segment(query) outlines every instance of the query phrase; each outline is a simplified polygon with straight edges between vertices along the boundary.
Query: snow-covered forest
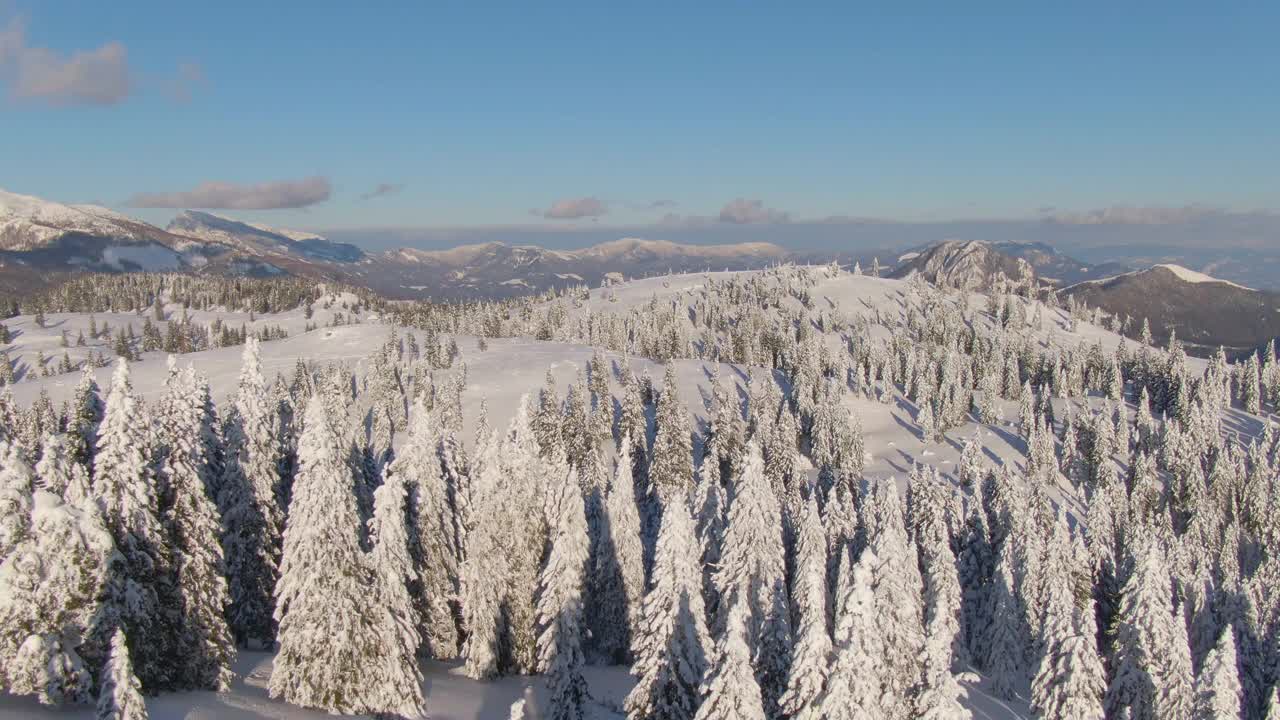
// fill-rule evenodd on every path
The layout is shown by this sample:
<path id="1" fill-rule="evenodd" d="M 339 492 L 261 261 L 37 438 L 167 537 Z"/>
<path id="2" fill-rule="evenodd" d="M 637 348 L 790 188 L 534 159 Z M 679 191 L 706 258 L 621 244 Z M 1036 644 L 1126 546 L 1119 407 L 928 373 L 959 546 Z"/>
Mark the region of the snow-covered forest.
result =
<path id="1" fill-rule="evenodd" d="M 1280 717 L 1280 387 L 1273 351 L 1238 362 L 1189 359 L 1174 339 L 1162 349 L 1115 334 L 1136 322 L 1057 302 L 1030 278 L 1003 281 L 985 296 L 824 266 L 762 271 L 681 275 L 485 304 L 389 303 L 345 289 L 283 281 L 192 281 L 176 275 L 90 276 L 21 307 L 3 325 L 0 383 L 0 702 L 0 716 L 181 717 L 198 705 L 206 716 L 290 717 L 295 709 L 383 717 L 677 720 L 799 720 L 1012 718 L 1165 720 Z M 473 702 L 498 687 L 502 702 Z"/>

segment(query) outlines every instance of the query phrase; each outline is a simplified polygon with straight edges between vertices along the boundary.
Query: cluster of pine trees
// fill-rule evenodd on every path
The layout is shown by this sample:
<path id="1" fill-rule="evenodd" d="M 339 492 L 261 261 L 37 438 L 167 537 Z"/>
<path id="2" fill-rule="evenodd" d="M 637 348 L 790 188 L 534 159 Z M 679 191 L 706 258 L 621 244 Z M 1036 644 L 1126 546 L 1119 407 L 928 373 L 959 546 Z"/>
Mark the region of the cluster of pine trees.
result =
<path id="1" fill-rule="evenodd" d="M 130 312 L 151 309 L 159 301 L 177 303 L 189 310 L 210 310 L 220 308 L 232 311 L 255 312 L 261 314 L 282 312 L 320 301 L 325 294 L 348 293 L 358 298 L 361 305 L 377 309 L 386 303 L 368 289 L 334 283 L 317 284 L 314 280 L 292 277 L 258 278 L 170 273 L 85 273 L 75 275 L 46 290 L 11 300 L 6 306 L 6 317 L 21 314 Z"/>
<path id="2" fill-rule="evenodd" d="M 197 373 L 172 363 L 160 399 L 145 405 L 130 387 L 127 361 L 120 360 L 105 400 L 88 371 L 61 412 L 44 396 L 26 411 L 0 402 L 0 684 L 51 704 L 99 699 L 101 712 L 137 713 L 140 693 L 228 686 L 236 646 L 275 649 L 270 694 L 291 703 L 339 712 L 414 715 L 426 711 L 418 658 L 459 659 L 469 677 L 542 673 L 548 686 L 542 708 L 521 702 L 512 715 L 579 719 L 591 699 L 581 670 L 586 663 L 628 663 L 637 681 L 623 707 L 629 719 L 971 717 L 964 695 L 975 670 L 997 696 L 1025 699 L 1040 718 L 1279 718 L 1280 632 L 1279 560 L 1280 442 L 1269 422 L 1256 434 L 1251 392 L 1274 404 L 1261 363 L 1228 364 L 1221 355 L 1197 373 L 1179 349 L 1043 345 L 1026 330 L 1066 319 L 1012 294 L 987 310 L 919 284 L 894 315 L 846 316 L 813 302 L 815 272 L 777 271 L 712 283 L 689 312 L 575 313 L 560 299 L 526 315 L 456 317 L 415 307 L 424 334 L 393 335 L 361 368 L 297 366 L 292 379 L 263 377 L 259 342 L 248 340 L 237 391 L 220 405 Z M 466 370 L 448 333 L 466 323 L 506 332 L 623 332 L 625 348 L 648 348 L 654 357 L 741 356 L 759 367 L 742 387 L 712 374 L 698 422 L 682 397 L 675 363 L 658 383 L 599 351 L 562 394 L 551 377 L 503 429 L 490 426 L 486 411 L 463 425 Z M 1016 423 L 1026 455 L 994 466 L 970 437 L 951 478 L 917 465 L 904 484 L 863 477 L 866 449 L 850 396 L 904 403 L 924 440 L 937 440 L 963 422 Z"/>

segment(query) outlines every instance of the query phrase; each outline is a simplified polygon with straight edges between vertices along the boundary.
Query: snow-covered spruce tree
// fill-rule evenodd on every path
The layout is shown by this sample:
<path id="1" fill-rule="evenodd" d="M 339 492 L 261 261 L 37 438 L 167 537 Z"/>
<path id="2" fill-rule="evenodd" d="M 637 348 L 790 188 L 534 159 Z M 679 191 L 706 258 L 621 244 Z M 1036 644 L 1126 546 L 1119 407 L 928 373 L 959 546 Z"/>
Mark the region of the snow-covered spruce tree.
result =
<path id="1" fill-rule="evenodd" d="M 556 394 L 556 376 L 547 368 L 547 379 L 538 395 L 538 410 L 535 411 L 532 426 L 542 455 L 554 455 L 557 451 L 564 452 L 563 415 L 559 398 Z"/>
<path id="2" fill-rule="evenodd" d="M 463 623 L 467 633 L 461 653 L 465 661 L 464 672 L 468 677 L 480 680 L 492 678 L 498 674 L 502 651 L 503 619 L 503 604 L 509 580 L 511 561 L 501 544 L 500 534 L 507 531 L 501 505 L 494 500 L 502 482 L 501 449 L 496 434 L 478 448 L 474 466 L 476 481 L 472 511 L 474 526 L 466 536 L 465 558 L 459 569 L 459 592 Z"/>
<path id="3" fill-rule="evenodd" d="M 1096 648 L 1093 602 L 1088 600 L 1083 608 L 1073 608 L 1069 596 L 1066 603 L 1051 597 L 1051 603 L 1046 609 L 1044 651 L 1032 683 L 1032 706 L 1038 716 L 1048 720 L 1100 720 L 1104 717 L 1102 700 L 1106 687 L 1105 670 Z M 1060 592 L 1069 592 L 1063 587 Z"/>
<path id="4" fill-rule="evenodd" d="M 818 705 L 825 685 L 832 653 L 832 642 L 828 631 L 827 608 L 826 545 L 825 531 L 820 522 L 816 499 L 811 496 L 805 503 L 799 521 L 796 542 L 795 576 L 792 588 L 791 605 L 797 618 L 796 640 L 793 649 L 786 691 L 779 700 L 779 708 L 785 716 L 797 720 L 819 720 Z"/>
<path id="5" fill-rule="evenodd" d="M 500 535 L 504 550 L 510 559 L 509 585 L 504 603 L 507 655 L 504 661 L 509 670 L 521 673 L 536 672 L 538 631 L 536 599 L 549 536 L 547 507 L 550 487 L 570 469 L 564 457 L 540 458 L 527 413 L 528 401 L 522 397 L 519 409 L 504 440 L 502 456 L 506 486 L 499 486 L 499 492 L 491 497 L 492 502 L 504 504 L 502 522 L 507 530 Z M 541 507 L 542 512 L 530 511 Z"/>
<path id="6" fill-rule="evenodd" d="M 96 720 L 147 720 L 148 714 L 141 692 L 141 683 L 135 675 L 130 659 L 130 652 L 124 629 L 117 628 L 111 640 L 110 656 L 101 680 L 96 710 Z"/>
<path id="7" fill-rule="evenodd" d="M 527 403 L 523 399 L 506 435 L 500 441 L 495 435 L 486 443 L 475 461 L 476 484 L 473 490 L 474 527 L 467 536 L 466 558 L 460 572 L 463 619 L 469 634 L 463 649 L 465 673 L 480 680 L 502 672 L 533 673 L 537 664 L 537 621 L 535 600 L 548 532 L 545 512 L 529 510 L 545 508 L 548 482 L 568 469 L 565 457 L 542 458 L 528 418 Z"/>
<path id="8" fill-rule="evenodd" d="M 961 606 L 961 631 L 963 639 L 964 656 L 978 664 L 985 655 L 985 630 L 989 622 L 987 594 L 994 566 L 994 560 L 990 544 L 986 512 L 976 498 L 970 498 L 968 502 L 969 507 L 959 540 L 961 548 L 958 560 L 958 576 L 962 587 Z"/>
<path id="9" fill-rule="evenodd" d="M 1056 485 L 1059 468 L 1055 451 L 1054 438 L 1051 429 L 1042 417 L 1038 417 L 1033 426 L 1032 433 L 1028 443 L 1029 447 L 1026 466 L 1028 483 L 1042 487 L 1051 487 Z"/>
<path id="10" fill-rule="evenodd" d="M 925 648 L 926 673 L 950 673 L 956 653 L 960 626 L 961 591 L 956 560 L 951 550 L 947 514 L 950 485 L 944 486 L 935 469 L 931 468 L 913 478 L 911 488 L 911 520 L 919 555 L 920 571 L 923 583 Z"/>
<path id="11" fill-rule="evenodd" d="M 992 689 L 1003 699 L 1013 699 L 1024 680 L 1025 673 L 1023 663 L 1027 651 L 1022 630 L 1022 611 L 1016 598 L 1013 565 L 1012 543 L 1004 543 L 995 566 L 987 602 L 987 612 L 988 624 L 982 644 L 985 655 L 981 658 L 983 668 L 992 681 Z"/>
<path id="12" fill-rule="evenodd" d="M 594 445 L 594 434 L 592 428 L 594 420 L 591 411 L 591 402 L 584 375 L 579 371 L 576 382 L 568 388 L 560 421 L 565 450 L 571 464 L 580 470 L 585 467 L 588 455 Z"/>
<path id="13" fill-rule="evenodd" d="M 269 683 L 270 695 L 295 705 L 351 714 L 373 713 L 382 709 L 372 702 L 386 630 L 369 609 L 372 586 L 368 564 L 360 545 L 360 522 L 355 494 L 355 479 L 348 458 L 348 449 L 327 413 L 324 401 L 318 396 L 308 401 L 299 446 L 299 467 L 284 539 L 279 582 L 276 588 L 276 619 L 279 629 L 279 645 Z"/>
<path id="14" fill-rule="evenodd" d="M 223 440 L 220 430 L 221 425 L 208 380 L 202 376 L 198 376 L 196 390 L 198 396 L 194 401 L 202 408 L 201 415 L 202 419 L 199 438 L 204 447 L 205 460 L 207 464 L 207 471 L 205 475 L 206 493 L 213 501 L 216 508 L 220 493 L 219 487 L 224 471 L 224 453 Z"/>
<path id="15" fill-rule="evenodd" d="M 175 625 L 163 602 L 176 602 L 168 535 L 159 517 L 153 479 L 145 450 L 148 446 L 149 423 L 130 386 L 128 361 L 119 359 L 99 431 L 94 474 L 93 491 L 115 544 L 125 559 L 108 581 L 108 601 L 114 622 L 119 622 L 132 640 L 129 645 L 131 661 L 144 689 L 151 692 L 172 687 L 179 674 L 173 660 Z"/>
<path id="16" fill-rule="evenodd" d="M 167 370 L 163 385 L 163 391 L 158 402 L 148 408 L 151 423 L 149 439 L 148 458 L 152 474 L 156 481 L 157 508 L 162 517 L 166 515 L 172 503 L 172 498 L 164 475 L 161 471 L 170 448 L 176 441 L 174 437 L 179 430 L 181 409 L 184 404 L 184 391 L 180 369 L 175 355 L 169 354 L 166 359 Z"/>
<path id="17" fill-rule="evenodd" d="M 657 429 L 650 457 L 649 478 L 651 486 L 665 507 L 675 497 L 684 503 L 693 487 L 692 466 L 692 435 L 688 411 L 679 395 L 674 365 L 668 364 L 665 371 L 663 387 L 658 399 L 655 424 Z"/>
<path id="18" fill-rule="evenodd" d="M 718 482 L 722 478 L 732 475 L 735 461 L 741 459 L 746 430 L 738 399 L 725 386 L 720 376 L 720 369 L 717 365 L 711 381 L 712 389 L 707 437 L 704 444 L 703 473 L 704 478 L 712 478 Z"/>
<path id="19" fill-rule="evenodd" d="M 237 395 L 225 429 L 226 451 L 218 501 L 224 520 L 223 547 L 226 559 L 232 608 L 228 619 L 237 641 L 246 647 L 252 639 L 268 645 L 275 641 L 275 626 L 272 613 L 272 593 L 278 578 L 284 513 L 279 501 L 278 463 L 280 459 L 278 422 L 262 372 L 258 340 L 251 337 L 246 341 Z"/>
<path id="20" fill-rule="evenodd" d="M 455 564 L 459 567 L 465 558 L 467 550 L 467 537 L 475 524 L 475 497 L 474 486 L 479 475 L 479 463 L 475 462 L 461 442 L 459 432 L 446 422 L 442 412 L 433 409 L 433 418 L 440 421 L 433 423 L 433 431 L 438 435 L 437 450 L 441 473 L 446 489 L 453 527 L 452 544 L 456 554 Z M 479 455 L 490 441 L 496 442 L 495 436 L 476 443 L 474 454 Z"/>
<path id="21" fill-rule="evenodd" d="M 1176 696 L 1165 698 L 1166 694 L 1179 689 L 1184 679 L 1170 676 L 1181 670 L 1174 660 L 1174 643 L 1179 640 L 1178 626 L 1182 626 L 1181 641 L 1186 645 L 1185 624 L 1174 622 L 1171 601 L 1170 576 L 1165 563 L 1163 550 L 1154 537 L 1134 537 L 1132 570 L 1124 586 L 1117 621 L 1116 648 L 1110 664 L 1111 678 L 1106 697 L 1106 705 L 1109 716 L 1127 711 L 1134 720 L 1162 720 L 1178 716 L 1164 714 L 1164 710 L 1181 704 Z M 1190 697 L 1186 699 L 1186 717 L 1190 716 Z"/>
<path id="22" fill-rule="evenodd" d="M 378 352 L 373 355 L 372 366 L 367 377 L 368 387 L 367 395 L 369 404 L 367 441 L 365 455 L 370 460 L 373 477 L 380 477 L 386 465 L 394 455 L 392 444 L 396 432 L 402 428 L 406 415 L 405 394 L 393 357 L 394 338 Z"/>
<path id="23" fill-rule="evenodd" d="M 1019 420 L 1020 436 L 1025 439 L 1029 439 L 1035 420 L 1035 408 L 1036 397 L 1029 379 L 1023 384 L 1019 398 Z"/>
<path id="24" fill-rule="evenodd" d="M 217 690 L 227 689 L 232 678 L 230 666 L 235 650 L 224 615 L 229 602 L 219 537 L 221 526 L 216 507 L 206 493 L 209 466 L 201 436 L 205 412 L 194 371 L 189 367 L 178 375 L 165 402 L 170 408 L 171 431 L 166 432 L 167 452 L 159 473 L 170 498 L 164 518 L 173 550 L 178 592 L 182 600 L 179 616 L 176 652 L 183 662 L 178 684 L 184 687 Z"/>
<path id="25" fill-rule="evenodd" d="M 1222 632 L 1215 646 L 1210 652 L 1197 680 L 1195 720 L 1213 720 L 1221 718 L 1241 718 L 1242 689 L 1240 682 L 1233 628 L 1228 626 Z"/>
<path id="26" fill-rule="evenodd" d="M 766 481 L 761 453 L 754 440 L 748 440 L 741 470 L 734 479 L 721 558 L 714 580 L 721 602 L 721 613 L 715 625 L 723 632 L 727 618 L 726 611 L 736 604 L 745 603 L 748 611 L 747 641 L 756 663 L 756 675 L 769 717 L 776 716 L 778 699 L 786 689 L 791 647 L 790 611 L 788 607 L 785 551 L 782 534 L 782 518 L 778 500 Z"/>
<path id="27" fill-rule="evenodd" d="M 35 485 L 40 488 L 59 496 L 66 496 L 68 487 L 74 484 L 84 484 L 76 492 L 88 490 L 88 476 L 83 466 L 74 461 L 70 453 L 68 435 L 61 433 L 47 433 L 41 438 L 39 459 L 35 466 Z"/>
<path id="28" fill-rule="evenodd" d="M 883 638 L 884 656 L 883 690 L 889 718 L 907 718 L 910 713 L 910 694 L 922 672 L 921 653 L 924 646 L 922 592 L 922 583 L 915 546 L 908 537 L 903 517 L 902 504 L 895 485 L 891 483 L 877 483 L 863 512 L 868 519 L 868 550 L 873 552 L 876 562 L 872 567 L 872 585 L 875 598 L 876 624 Z"/>
<path id="29" fill-rule="evenodd" d="M 1176 720 L 1194 715 L 1196 697 L 1194 671 L 1192 663 L 1188 636 L 1183 614 L 1175 608 L 1173 616 L 1174 620 L 1170 624 L 1170 642 L 1164 649 L 1165 654 L 1155 707 L 1158 720 Z"/>
<path id="30" fill-rule="evenodd" d="M 715 475 L 719 470 L 719 464 L 714 457 L 708 455 L 703 458 L 697 486 L 693 494 L 692 505 L 703 573 L 703 593 L 709 617 L 716 618 L 719 606 L 719 592 L 715 583 L 715 573 L 720 564 L 727 520 L 726 507 L 728 500 L 728 490 Z"/>
<path id="31" fill-rule="evenodd" d="M 978 392 L 975 396 L 976 413 L 980 421 L 987 424 L 997 424 L 1000 420 L 1000 397 L 1001 367 L 997 366 L 989 367 L 983 366 L 979 375 Z"/>
<path id="32" fill-rule="evenodd" d="M 876 602 L 872 585 L 872 567 L 880 562 L 873 550 L 866 550 L 850 571 L 847 558 L 841 562 L 842 593 L 837 603 L 836 631 L 834 637 L 834 655 L 825 687 L 816 707 L 816 717 L 826 720 L 879 720 L 889 716 L 885 703 L 893 701 L 881 692 L 885 683 L 884 640 L 876 619 Z"/>
<path id="33" fill-rule="evenodd" d="M 963 718 L 971 716 L 958 702 L 963 692 L 952 672 L 960 630 L 961 593 L 956 562 L 950 547 L 950 534 L 947 527 L 946 507 L 948 488 L 942 484 L 933 468 L 912 484 L 912 520 L 915 530 L 924 595 L 924 630 L 923 673 L 915 703 L 915 716 L 922 718 Z"/>
<path id="34" fill-rule="evenodd" d="M 916 402 L 918 406 L 915 420 L 921 434 L 922 441 L 926 443 L 938 442 L 940 433 L 933 405 L 933 400 L 930 394 L 929 385 L 922 383 Z"/>
<path id="35" fill-rule="evenodd" d="M 30 513 L 29 530 L 0 564 L 0 683 L 12 694 L 34 694 L 41 703 L 49 705 L 89 702 L 93 680 L 90 670 L 105 661 L 106 645 L 98 646 L 91 635 L 96 622 L 106 619 L 101 596 L 111 566 L 121 561 L 95 503 L 83 500 L 74 506 L 45 491 L 37 491 L 21 509 Z M 5 494 L 22 491 L 10 487 Z"/>
<path id="36" fill-rule="evenodd" d="M 35 489 L 35 476 L 23 452 L 16 442 L 9 439 L 0 439 L 0 559 L 7 558 L 17 545 L 28 536 L 30 529 L 32 502 L 32 494 Z"/>
<path id="37" fill-rule="evenodd" d="M 1258 360 L 1256 354 L 1251 356 L 1243 363 L 1238 365 L 1240 396 L 1242 405 L 1245 411 L 1254 414 L 1260 414 L 1262 402 Z"/>
<path id="38" fill-rule="evenodd" d="M 584 622 L 584 581 L 589 552 L 589 540 L 583 502 L 576 471 L 570 469 L 552 486 L 548 506 L 550 529 L 550 549 L 547 561 L 541 572 L 537 609 L 540 632 L 538 640 L 538 670 L 546 676 L 549 693 L 546 711 L 542 715 L 549 720 L 580 720 L 583 715 L 583 703 L 587 693 L 586 683 L 582 675 Z"/>
<path id="39" fill-rule="evenodd" d="M 597 650 L 613 662 L 620 663 L 629 661 L 633 633 L 638 629 L 645 584 L 641 524 L 635 497 L 631 466 L 631 436 L 623 435 L 613 477 L 606 499 L 598 564 L 595 569 L 599 595 L 592 599 L 596 620 L 592 632 Z"/>
<path id="40" fill-rule="evenodd" d="M 772 491 L 782 505 L 789 507 L 798 507 L 799 501 L 803 494 L 801 487 L 807 479 L 796 469 L 799 456 L 797 442 L 799 429 L 796 416 L 789 411 L 784 409 L 772 426 L 772 431 L 762 445 L 764 475 Z"/>
<path id="41" fill-rule="evenodd" d="M 623 394 L 617 424 L 617 437 L 620 443 L 622 436 L 631 436 L 635 458 L 643 463 L 647 454 L 648 434 L 648 422 L 641 384 L 628 363 L 623 366 L 622 376 Z M 637 471 L 643 471 L 647 468 L 641 467 Z"/>
<path id="42" fill-rule="evenodd" d="M 93 469 L 93 455 L 96 449 L 98 427 L 102 420 L 104 408 L 91 364 L 86 362 L 74 392 L 71 411 L 72 415 L 68 419 L 68 433 L 71 441 L 73 458 L 87 471 Z"/>
<path id="43" fill-rule="evenodd" d="M 957 478 L 962 488 L 966 490 L 979 487 L 984 472 L 982 458 L 982 447 L 978 436 L 976 432 L 964 441 L 962 448 L 961 456 L 956 468 Z"/>
<path id="44" fill-rule="evenodd" d="M 457 656 L 459 639 L 451 602 L 457 591 L 457 550 L 455 546 L 455 521 L 437 451 L 438 443 L 425 402 L 420 397 L 414 403 L 406 439 L 388 470 L 389 478 L 396 478 L 406 487 L 409 522 L 409 549 L 414 562 L 415 573 L 410 582 L 424 652 L 435 659 L 446 660 Z"/>
<path id="45" fill-rule="evenodd" d="M 369 556 L 373 572 L 373 601 L 369 610 L 379 625 L 378 635 L 382 642 L 371 685 L 366 688 L 365 701 L 380 712 L 408 716 L 421 715 L 425 710 L 425 701 L 421 691 L 422 676 L 416 661 L 421 639 L 418 629 L 418 616 L 409 587 L 417 582 L 417 571 L 409 551 L 408 492 L 403 474 L 392 473 L 374 492 L 374 514 L 369 523 L 371 549 Z"/>
<path id="46" fill-rule="evenodd" d="M 612 582 L 602 571 L 611 560 L 605 557 L 605 552 L 611 552 L 605 510 L 606 499 L 611 481 L 611 470 L 604 457 L 604 447 L 607 441 L 602 440 L 598 443 L 592 442 L 583 467 L 577 470 L 580 493 L 583 497 L 588 533 L 588 555 L 584 597 L 590 600 L 584 604 L 584 637 L 589 640 L 583 644 L 593 655 L 611 655 L 624 648 L 625 644 L 615 642 L 610 650 L 600 650 L 594 639 L 609 632 L 597 632 L 607 621 L 600 615 L 606 608 L 598 601 L 611 591 L 605 586 Z M 554 489 L 555 478 L 549 478 L 552 484 L 548 487 Z M 548 503 L 553 499 L 549 492 Z"/>
<path id="47" fill-rule="evenodd" d="M 593 431 L 598 443 L 611 438 L 614 412 L 609 386 L 610 368 L 598 347 L 594 352 L 587 368 L 589 374 L 588 385 L 591 393 L 593 424 Z"/>
<path id="48" fill-rule="evenodd" d="M 715 653 L 715 658 L 701 689 L 702 701 L 694 720 L 765 720 L 766 715 L 760 690 L 752 666 L 752 653 L 748 643 L 749 609 L 744 597 L 736 596 L 730 600 L 725 628 Z"/>
<path id="49" fill-rule="evenodd" d="M 632 635 L 634 661 L 631 671 L 638 683 L 628 695 L 625 703 L 628 720 L 689 720 L 694 717 L 699 701 L 699 689 L 706 669 L 710 642 L 706 626 L 701 590 L 701 574 L 696 555 L 691 549 L 696 546 L 692 520 L 684 502 L 671 502 L 664 510 L 656 548 L 654 566 L 649 589 L 644 598 L 641 631 Z"/>

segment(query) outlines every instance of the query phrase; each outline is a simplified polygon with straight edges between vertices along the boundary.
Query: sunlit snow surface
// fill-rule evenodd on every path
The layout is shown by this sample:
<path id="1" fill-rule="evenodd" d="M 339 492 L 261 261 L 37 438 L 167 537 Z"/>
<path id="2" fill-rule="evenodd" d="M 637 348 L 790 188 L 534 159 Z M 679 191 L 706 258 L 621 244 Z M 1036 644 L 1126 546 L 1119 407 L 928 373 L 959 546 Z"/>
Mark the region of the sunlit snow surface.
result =
<path id="1" fill-rule="evenodd" d="M 346 717 L 297 707 L 270 698 L 267 692 L 272 656 L 264 652 L 241 652 L 234 665 L 236 680 L 227 692 L 196 691 L 165 694 L 146 699 L 151 720 L 244 720 L 266 718 L 281 720 L 298 720 Z M 486 683 L 463 677 L 458 663 L 427 662 L 423 664 L 427 714 L 429 720 L 506 720 L 512 703 L 523 696 L 527 687 L 540 699 L 545 684 L 536 676 L 503 677 Z M 624 667 L 586 667 L 584 671 L 592 698 L 586 705 L 586 720 L 613 720 L 625 717 L 620 710 L 633 681 Z M 43 707 L 33 699 L 0 695 L 0 720 L 50 719 L 87 720 L 94 718 L 93 709 L 87 706 L 56 709 Z M 963 682 L 970 694 L 966 701 L 978 720 L 988 719 L 999 720 L 1030 717 L 1025 704 L 1003 702 L 987 694 L 980 685 Z"/>

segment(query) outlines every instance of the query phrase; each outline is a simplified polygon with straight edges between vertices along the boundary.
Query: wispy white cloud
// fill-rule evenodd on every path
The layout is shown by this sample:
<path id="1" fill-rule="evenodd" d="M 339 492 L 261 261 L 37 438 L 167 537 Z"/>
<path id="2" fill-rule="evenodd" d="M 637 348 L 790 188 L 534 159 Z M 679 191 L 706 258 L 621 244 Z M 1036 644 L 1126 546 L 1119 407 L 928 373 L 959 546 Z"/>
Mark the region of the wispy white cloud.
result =
<path id="1" fill-rule="evenodd" d="M 191 190 L 185 191 L 136 194 L 126 202 L 129 206 L 142 208 L 192 208 L 248 210 L 299 208 L 310 206 L 328 200 L 332 193 L 331 184 L 327 178 L 316 176 L 307 178 L 249 185 L 214 181 L 201 183 Z"/>
<path id="2" fill-rule="evenodd" d="M 594 196 L 588 197 L 569 198 L 558 200 L 545 209 L 533 213 L 549 219 L 568 219 L 597 218 L 604 215 L 608 212 L 608 205 Z"/>
<path id="3" fill-rule="evenodd" d="M 27 44 L 25 19 L 16 16 L 0 32 L 0 76 L 9 87 L 9 95 L 13 99 L 47 103 L 54 106 L 75 105 L 111 105 L 123 101 L 133 89 L 125 45 L 112 41 L 92 50 L 80 50 L 64 55 L 48 48 L 32 47 Z"/>
<path id="4" fill-rule="evenodd" d="M 784 223 L 790 221 L 790 214 L 779 210 L 765 207 L 760 199 L 737 198 L 724 206 L 719 213 L 720 222 L 742 224 Z"/>
<path id="5" fill-rule="evenodd" d="M 6 86 L 8 99 L 21 103 L 41 104 L 54 107 L 93 106 L 110 106 L 124 102 L 138 90 L 139 83 L 129 63 L 128 50 L 123 43 L 112 41 L 93 49 L 65 52 L 28 44 L 26 18 L 16 15 L 0 28 L 0 85 Z M 179 102 L 189 101 L 195 88 L 204 82 L 204 73 L 197 64 L 180 64 L 172 77 L 155 79 L 150 83 L 154 89 Z"/>

